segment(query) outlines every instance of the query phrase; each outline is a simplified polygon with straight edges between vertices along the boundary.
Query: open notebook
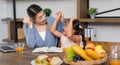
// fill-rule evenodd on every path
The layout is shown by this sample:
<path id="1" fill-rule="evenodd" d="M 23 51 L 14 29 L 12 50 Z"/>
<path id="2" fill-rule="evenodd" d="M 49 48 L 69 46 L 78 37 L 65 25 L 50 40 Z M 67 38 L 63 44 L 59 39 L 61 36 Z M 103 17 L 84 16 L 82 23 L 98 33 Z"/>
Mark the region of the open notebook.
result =
<path id="1" fill-rule="evenodd" d="M 51 48 L 45 47 L 38 47 L 40 48 L 36 48 L 31 52 L 63 52 L 62 49 L 63 48 L 53 47 L 49 47 Z"/>

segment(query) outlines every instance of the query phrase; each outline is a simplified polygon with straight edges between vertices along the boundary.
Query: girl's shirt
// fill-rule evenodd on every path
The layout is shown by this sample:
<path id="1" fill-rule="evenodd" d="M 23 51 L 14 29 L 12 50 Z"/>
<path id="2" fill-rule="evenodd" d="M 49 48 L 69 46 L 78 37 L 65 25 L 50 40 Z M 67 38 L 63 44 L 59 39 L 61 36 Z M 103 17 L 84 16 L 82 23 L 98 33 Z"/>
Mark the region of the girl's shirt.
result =
<path id="1" fill-rule="evenodd" d="M 71 47 L 71 45 L 75 42 L 71 40 L 66 36 L 64 36 L 63 33 L 60 39 L 61 45 L 62 48 L 66 48 Z M 82 41 L 80 41 L 80 45 L 83 49 L 84 46 Z M 80 35 L 80 37 L 81 37 L 81 36 Z"/>

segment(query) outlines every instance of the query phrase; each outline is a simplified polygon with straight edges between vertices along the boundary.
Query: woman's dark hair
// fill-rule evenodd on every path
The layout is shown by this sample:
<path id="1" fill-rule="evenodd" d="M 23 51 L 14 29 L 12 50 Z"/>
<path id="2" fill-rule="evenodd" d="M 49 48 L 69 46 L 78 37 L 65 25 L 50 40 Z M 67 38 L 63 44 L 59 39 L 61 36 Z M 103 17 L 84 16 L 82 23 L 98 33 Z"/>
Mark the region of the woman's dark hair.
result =
<path id="1" fill-rule="evenodd" d="M 81 24 L 79 20 L 74 20 L 73 23 L 73 28 L 75 31 L 75 35 L 83 35 L 84 33 L 84 27 L 82 23 Z"/>
<path id="2" fill-rule="evenodd" d="M 39 5 L 34 4 L 30 5 L 27 9 L 27 13 L 29 16 L 29 18 L 30 16 L 33 20 L 37 14 L 41 11 L 43 11 L 43 10 Z"/>

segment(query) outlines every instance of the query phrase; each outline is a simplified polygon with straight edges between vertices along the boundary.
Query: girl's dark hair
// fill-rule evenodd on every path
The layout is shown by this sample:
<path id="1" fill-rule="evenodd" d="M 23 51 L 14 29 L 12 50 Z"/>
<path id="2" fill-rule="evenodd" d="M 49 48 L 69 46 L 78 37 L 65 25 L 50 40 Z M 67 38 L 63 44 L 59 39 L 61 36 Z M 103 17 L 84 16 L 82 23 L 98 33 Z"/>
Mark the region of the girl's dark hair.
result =
<path id="1" fill-rule="evenodd" d="M 73 23 L 73 28 L 75 31 L 75 35 L 81 35 L 82 37 L 83 45 L 84 45 L 83 49 L 85 49 L 86 43 L 84 33 L 84 28 L 85 28 L 83 24 L 79 22 L 81 21 L 78 20 L 74 20 Z M 81 27 L 80 28 L 80 26 L 81 26 Z"/>
<path id="2" fill-rule="evenodd" d="M 79 20 L 75 20 L 73 21 L 73 28 L 75 30 L 75 35 L 83 35 L 84 34 L 84 27 L 82 23 L 81 24 Z M 80 27 L 80 26 L 82 26 Z M 82 27 L 82 28 L 81 27 Z"/>
<path id="3" fill-rule="evenodd" d="M 39 5 L 33 4 L 31 5 L 27 8 L 27 13 L 29 16 L 30 17 L 33 19 L 34 17 L 35 19 L 35 17 L 40 11 L 44 11 L 43 10 Z"/>

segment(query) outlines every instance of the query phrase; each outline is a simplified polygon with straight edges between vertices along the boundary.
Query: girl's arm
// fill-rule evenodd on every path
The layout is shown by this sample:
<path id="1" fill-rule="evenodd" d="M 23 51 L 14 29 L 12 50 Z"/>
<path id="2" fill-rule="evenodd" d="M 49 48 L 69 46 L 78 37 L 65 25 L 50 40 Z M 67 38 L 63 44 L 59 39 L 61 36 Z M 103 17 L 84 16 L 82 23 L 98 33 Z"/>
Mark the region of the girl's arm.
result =
<path id="1" fill-rule="evenodd" d="M 70 20 L 70 21 L 67 28 L 68 28 L 67 32 L 67 36 L 70 40 L 74 41 L 74 42 L 79 44 L 82 39 L 81 40 L 81 35 L 74 35 L 74 33 L 72 33 L 76 31 L 73 31 L 73 20 L 77 19 L 75 18 L 77 17 L 72 17 Z"/>
<path id="2" fill-rule="evenodd" d="M 62 36 L 62 32 L 60 32 L 56 29 L 57 25 L 60 20 L 62 16 L 62 14 L 63 13 L 59 12 L 56 14 L 56 18 L 51 28 L 51 31 L 55 36 L 60 37 Z"/>

